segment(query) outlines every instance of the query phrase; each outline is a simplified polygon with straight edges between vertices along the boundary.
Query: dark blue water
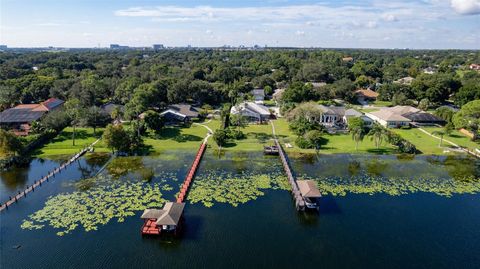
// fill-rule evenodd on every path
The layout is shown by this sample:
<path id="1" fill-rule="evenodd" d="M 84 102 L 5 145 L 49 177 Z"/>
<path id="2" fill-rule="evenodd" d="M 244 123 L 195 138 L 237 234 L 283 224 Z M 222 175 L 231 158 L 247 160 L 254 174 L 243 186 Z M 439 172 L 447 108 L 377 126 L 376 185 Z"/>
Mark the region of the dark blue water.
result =
<path id="1" fill-rule="evenodd" d="M 266 190 L 264 196 L 237 207 L 219 203 L 208 209 L 200 204 L 188 204 L 185 213 L 185 229 L 181 238 L 143 238 L 140 234 L 141 221 L 138 214 L 122 223 L 113 221 L 95 231 L 88 232 L 78 229 L 63 237 L 56 236 L 54 228 L 47 228 L 32 231 L 19 229 L 21 222 L 30 214 L 42 208 L 48 196 L 68 190 L 62 182 L 74 180 L 82 176 L 77 167 L 71 167 L 68 173 L 49 183 L 7 212 L 0 215 L 1 239 L 0 268 L 211 268 L 292 268 L 307 267 L 330 268 L 478 268 L 480 263 L 480 196 L 476 194 L 456 194 L 449 198 L 432 193 L 419 192 L 412 194 L 393 196 L 385 194 L 348 194 L 342 197 L 327 196 L 322 199 L 319 214 L 296 213 L 290 194 L 281 190 Z M 235 173 L 247 170 L 261 172 L 270 170 L 263 165 L 255 166 L 254 162 L 275 163 L 275 158 L 264 159 L 258 155 L 233 156 L 228 154 L 220 160 L 209 154 L 200 168 L 200 173 L 217 169 Z M 324 159 L 311 161 L 301 158 L 292 160 L 294 167 L 303 167 L 300 172 L 313 171 L 310 175 L 320 175 L 324 168 L 340 165 L 338 160 L 330 163 Z M 145 164 L 161 163 L 162 170 L 174 169 L 181 179 L 189 169 L 175 160 L 148 159 Z M 402 163 L 402 169 L 417 169 L 417 162 L 427 161 L 416 159 L 411 167 Z M 28 173 L 39 171 L 37 167 L 32 167 Z M 193 154 L 184 158 L 193 158 Z M 440 163 L 437 169 L 442 170 Z"/>

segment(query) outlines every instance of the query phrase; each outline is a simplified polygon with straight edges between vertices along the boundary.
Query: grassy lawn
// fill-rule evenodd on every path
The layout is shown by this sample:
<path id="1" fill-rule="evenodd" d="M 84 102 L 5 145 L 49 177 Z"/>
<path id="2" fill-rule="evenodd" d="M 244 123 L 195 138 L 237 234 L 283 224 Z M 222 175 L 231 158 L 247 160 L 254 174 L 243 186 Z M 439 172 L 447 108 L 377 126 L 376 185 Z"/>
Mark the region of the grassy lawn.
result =
<path id="1" fill-rule="evenodd" d="M 365 137 L 363 141 L 359 143 L 357 151 L 355 148 L 355 143 L 352 139 L 350 134 L 340 134 L 332 135 L 328 134 L 324 137 L 329 141 L 320 149 L 320 153 L 326 154 L 341 153 L 395 153 L 395 148 L 384 141 L 378 150 L 375 147 L 374 142 L 370 140 L 370 137 Z M 308 152 L 313 153 L 316 151 L 312 149 L 302 149 L 296 146 L 294 142 L 297 136 L 291 132 L 288 127 L 288 124 L 285 119 L 279 119 L 274 121 L 277 136 L 282 144 L 287 143 L 292 144 L 293 148 L 285 148 L 289 152 Z"/>
<path id="2" fill-rule="evenodd" d="M 151 152 L 155 153 L 159 153 L 166 150 L 174 150 L 178 149 L 183 150 L 198 150 L 202 141 L 207 135 L 208 131 L 205 127 L 197 125 L 192 124 L 191 126 L 185 127 L 167 127 L 163 128 L 159 134 L 150 134 L 150 136 L 145 138 L 144 141 L 147 147 L 150 147 Z M 211 127 L 215 127 L 213 123 L 211 123 Z"/>
<path id="3" fill-rule="evenodd" d="M 34 151 L 33 154 L 38 157 L 44 157 L 56 155 L 72 155 L 80 151 L 80 150 L 94 142 L 103 132 L 103 128 L 97 128 L 97 133 L 95 137 L 93 134 L 93 128 L 76 128 L 76 132 L 75 147 L 72 143 L 73 127 L 67 127 L 58 135 L 48 143 Z M 95 146 L 95 152 L 110 152 L 110 150 L 104 146 L 103 142 L 99 141 Z"/>
<path id="4" fill-rule="evenodd" d="M 371 103 L 371 105 L 378 107 L 385 107 L 392 106 L 392 102 L 390 101 L 381 101 L 377 100 Z"/>
<path id="5" fill-rule="evenodd" d="M 445 134 L 444 139 L 448 140 L 458 145 L 463 147 L 468 148 L 473 151 L 477 148 L 480 148 L 480 143 L 472 141 L 472 140 L 458 131 L 457 130 L 453 130 L 450 135 L 446 135 Z M 443 131 L 443 128 L 433 127 L 423 127 L 427 132 L 431 133 L 435 131 Z M 447 142 L 443 142 L 444 146 L 448 146 L 449 145 Z"/>
<path id="6" fill-rule="evenodd" d="M 390 129 L 394 132 L 398 134 L 410 142 L 414 144 L 417 148 L 419 150 L 424 154 L 442 155 L 449 154 L 443 151 L 448 148 L 444 148 L 448 145 L 444 144 L 444 147 L 439 147 L 439 140 L 432 137 L 424 133 L 415 127 L 411 129 Z"/>
<path id="7" fill-rule="evenodd" d="M 248 125 L 244 128 L 239 128 L 248 138 L 232 141 L 227 144 L 223 149 L 230 151 L 262 151 L 264 145 L 268 145 L 274 143 L 271 141 L 272 137 L 272 129 L 270 123 L 266 124 L 252 124 Z M 212 139 L 211 144 L 216 146 L 215 142 Z"/>

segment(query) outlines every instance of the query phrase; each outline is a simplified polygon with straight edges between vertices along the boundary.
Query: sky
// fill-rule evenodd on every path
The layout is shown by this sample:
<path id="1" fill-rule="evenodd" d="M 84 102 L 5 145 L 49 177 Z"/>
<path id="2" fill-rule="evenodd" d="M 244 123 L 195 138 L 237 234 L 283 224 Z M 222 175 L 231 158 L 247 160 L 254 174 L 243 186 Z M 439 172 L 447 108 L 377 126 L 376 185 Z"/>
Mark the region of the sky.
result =
<path id="1" fill-rule="evenodd" d="M 203 47 L 228 45 L 235 46 L 269 46 L 347 48 L 471 49 L 480 49 L 480 0 L 338 0 L 312 1 L 266 0 L 262 1 L 244 0 L 221 1 L 189 0 L 165 1 L 155 0 L 0 0 L 0 43 L 13 47 L 107 47 L 111 43 L 132 46 L 150 46 L 155 43 L 167 46 L 188 46 Z"/>

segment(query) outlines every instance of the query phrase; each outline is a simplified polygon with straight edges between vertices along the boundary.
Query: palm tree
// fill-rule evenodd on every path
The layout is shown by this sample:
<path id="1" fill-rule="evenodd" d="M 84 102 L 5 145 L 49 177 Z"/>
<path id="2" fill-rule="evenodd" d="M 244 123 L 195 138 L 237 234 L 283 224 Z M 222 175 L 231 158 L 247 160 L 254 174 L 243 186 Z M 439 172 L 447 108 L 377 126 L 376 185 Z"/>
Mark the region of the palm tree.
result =
<path id="1" fill-rule="evenodd" d="M 387 138 L 387 132 L 384 127 L 376 123 L 374 123 L 368 134 L 374 142 L 377 149 L 378 149 L 381 144 L 383 141 L 383 140 Z"/>
<path id="2" fill-rule="evenodd" d="M 351 129 L 350 130 L 350 131 L 352 135 L 352 141 L 353 139 L 356 143 L 356 150 L 358 150 L 358 145 L 360 141 L 363 141 L 365 134 L 364 129 L 360 127 L 356 127 Z"/>
<path id="3" fill-rule="evenodd" d="M 444 135 L 446 134 L 445 131 L 441 131 L 440 130 L 432 132 L 432 135 L 436 135 L 440 136 L 440 140 L 439 147 L 442 147 Z"/>

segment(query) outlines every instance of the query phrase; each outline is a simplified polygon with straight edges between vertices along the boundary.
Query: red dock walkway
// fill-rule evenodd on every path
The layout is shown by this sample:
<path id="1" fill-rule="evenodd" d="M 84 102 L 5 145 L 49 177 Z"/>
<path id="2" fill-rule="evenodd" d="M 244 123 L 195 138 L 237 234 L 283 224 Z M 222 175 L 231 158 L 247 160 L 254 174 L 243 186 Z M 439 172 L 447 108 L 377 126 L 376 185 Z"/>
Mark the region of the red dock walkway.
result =
<path id="1" fill-rule="evenodd" d="M 186 177 L 183 184 L 181 185 L 180 192 L 177 198 L 176 202 L 178 203 L 182 203 L 184 199 L 185 199 L 190 186 L 192 180 L 200 163 L 202 157 L 205 151 L 207 145 L 205 141 L 201 146 L 197 153 L 191 168 L 190 168 L 189 172 Z"/>

